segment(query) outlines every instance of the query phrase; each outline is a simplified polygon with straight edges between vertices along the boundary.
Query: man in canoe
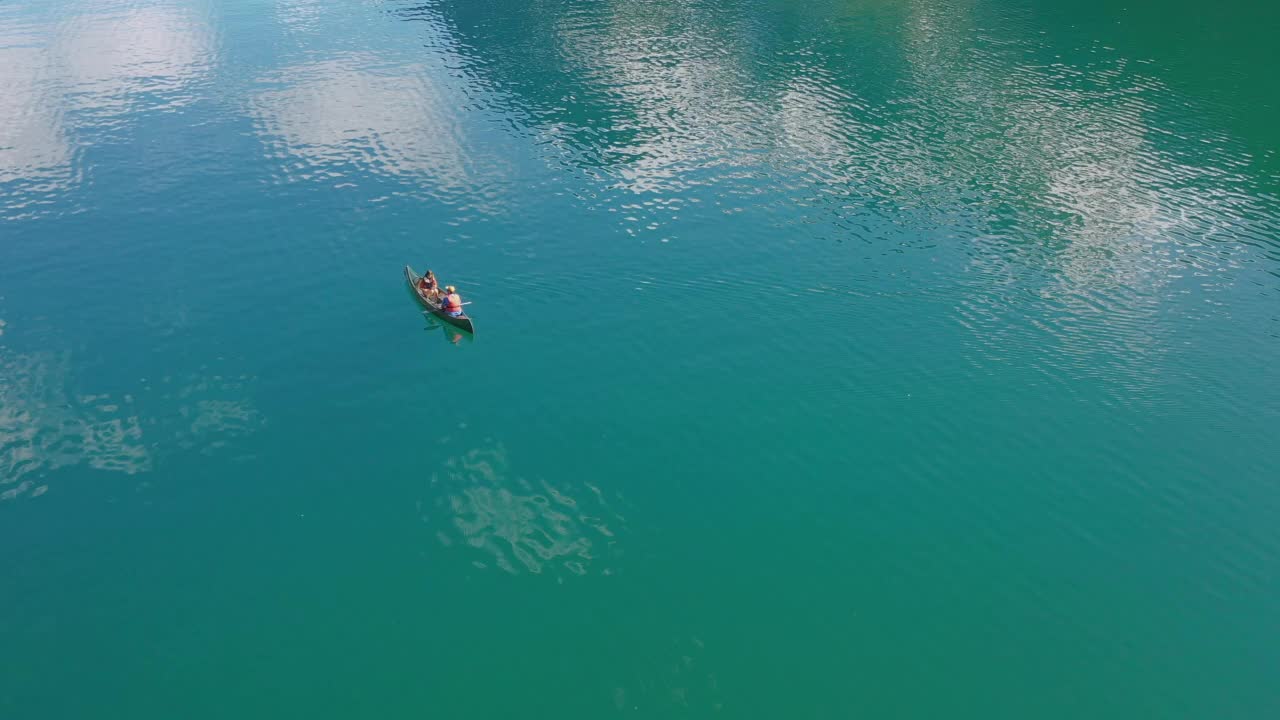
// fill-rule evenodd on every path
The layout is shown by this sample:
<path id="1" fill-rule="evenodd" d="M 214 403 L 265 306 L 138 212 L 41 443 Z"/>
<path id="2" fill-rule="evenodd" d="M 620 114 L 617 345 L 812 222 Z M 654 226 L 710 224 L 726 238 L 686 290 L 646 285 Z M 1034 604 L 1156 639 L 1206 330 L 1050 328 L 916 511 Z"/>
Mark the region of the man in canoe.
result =
<path id="1" fill-rule="evenodd" d="M 455 287 L 451 285 L 444 289 L 445 294 L 441 299 L 441 310 L 454 318 L 463 315 L 463 304 L 460 296 L 457 292 Z"/>
<path id="2" fill-rule="evenodd" d="M 436 298 L 439 292 L 438 282 L 432 271 L 428 269 L 425 274 L 418 280 L 418 288 L 427 296 L 431 298 Z"/>

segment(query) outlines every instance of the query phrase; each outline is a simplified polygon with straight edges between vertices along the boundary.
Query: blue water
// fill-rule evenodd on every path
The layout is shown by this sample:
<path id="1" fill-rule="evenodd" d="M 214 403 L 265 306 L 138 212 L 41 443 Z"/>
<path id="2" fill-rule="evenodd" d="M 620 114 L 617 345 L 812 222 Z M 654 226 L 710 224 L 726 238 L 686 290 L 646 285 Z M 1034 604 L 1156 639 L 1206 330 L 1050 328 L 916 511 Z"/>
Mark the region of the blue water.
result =
<path id="1" fill-rule="evenodd" d="M 73 0 L 0 4 L 0 717 L 693 717 L 1261 718 L 1276 715 L 1280 585 L 1280 368 L 1280 184 L 1271 8 L 1184 3 L 903 3 L 658 2 Z M 473 339 L 424 316 L 403 283 L 405 263 L 457 285 L 478 328 Z"/>

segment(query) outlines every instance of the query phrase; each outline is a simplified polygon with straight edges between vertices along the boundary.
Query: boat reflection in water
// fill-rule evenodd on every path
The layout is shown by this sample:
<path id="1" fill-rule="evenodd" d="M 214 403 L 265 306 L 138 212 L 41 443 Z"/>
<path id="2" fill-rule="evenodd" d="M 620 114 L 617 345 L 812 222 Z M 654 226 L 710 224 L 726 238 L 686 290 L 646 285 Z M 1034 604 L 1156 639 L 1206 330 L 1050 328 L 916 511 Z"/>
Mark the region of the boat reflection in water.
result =
<path id="1" fill-rule="evenodd" d="M 448 341 L 454 345 L 467 344 L 474 342 L 474 336 L 469 333 L 463 332 L 451 325 L 442 321 L 427 311 L 422 314 L 427 320 L 426 330 L 441 329 Z"/>

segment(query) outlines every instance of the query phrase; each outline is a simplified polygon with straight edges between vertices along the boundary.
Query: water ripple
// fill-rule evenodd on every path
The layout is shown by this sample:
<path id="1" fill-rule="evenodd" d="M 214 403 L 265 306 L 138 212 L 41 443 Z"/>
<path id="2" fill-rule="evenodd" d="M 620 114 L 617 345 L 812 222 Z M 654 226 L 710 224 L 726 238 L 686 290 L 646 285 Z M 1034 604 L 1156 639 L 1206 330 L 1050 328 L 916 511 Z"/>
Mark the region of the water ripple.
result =
<path id="1" fill-rule="evenodd" d="M 493 210 L 494 194 L 486 189 L 498 176 L 493 173 L 500 163 L 466 141 L 456 115 L 447 109 L 462 101 L 445 85 L 438 84 L 424 66 L 380 67 L 375 56 L 357 54 L 284 68 L 259 80 L 264 87 L 254 95 L 249 108 L 288 179 L 347 183 L 369 172 L 411 181 L 432 197 L 451 203 L 465 203 L 471 208 Z M 477 163 L 486 168 L 487 176 L 478 178 Z"/>
<path id="2" fill-rule="evenodd" d="M 5 8 L 0 8 L 0 92 L 6 99 L 0 106 L 0 208 L 7 219 L 24 219 L 41 214 L 41 208 L 53 205 L 61 194 L 84 179 L 87 172 L 85 150 L 108 139 L 141 113 L 171 111 L 193 103 L 198 94 L 194 84 L 206 75 L 214 61 L 214 45 L 205 22 L 189 10 L 165 2 L 144 4 L 117 1 L 94 4 L 89 10 L 75 5 L 57 9 L 66 15 L 42 21 L 29 19 L 20 8 L 9 11 L 17 13 L 18 22 L 6 23 Z"/>
<path id="3" fill-rule="evenodd" d="M 547 572 L 562 579 L 564 575 L 615 574 L 622 551 L 617 542 L 626 527 L 624 518 L 617 514 L 601 489 L 588 481 L 563 486 L 544 480 L 531 481 L 512 473 L 504 446 L 489 444 L 445 461 L 444 467 L 432 477 L 430 485 L 435 510 L 425 516 L 430 524 L 443 524 L 436 537 L 445 548 L 459 544 L 478 552 L 473 564 L 481 569 L 492 566 L 512 574 Z"/>
<path id="4" fill-rule="evenodd" d="M 211 454 L 228 445 L 234 438 L 257 431 L 266 422 L 245 393 L 253 378 L 205 374 L 140 380 L 134 392 L 119 394 L 76 394 L 71 388 L 72 361 L 69 353 L 16 353 L 0 348 L 0 500 L 39 496 L 48 490 L 47 480 L 53 471 L 82 463 L 93 469 L 133 475 L 153 470 L 157 459 L 186 449 Z"/>

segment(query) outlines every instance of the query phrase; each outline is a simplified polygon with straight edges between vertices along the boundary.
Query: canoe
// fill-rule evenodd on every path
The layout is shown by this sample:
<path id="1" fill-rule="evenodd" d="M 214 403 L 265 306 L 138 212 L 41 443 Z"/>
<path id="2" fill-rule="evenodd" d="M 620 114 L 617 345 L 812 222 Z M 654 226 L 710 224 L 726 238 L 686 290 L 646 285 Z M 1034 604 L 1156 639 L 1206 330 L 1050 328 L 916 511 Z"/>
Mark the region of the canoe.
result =
<path id="1" fill-rule="evenodd" d="M 405 275 L 411 290 L 420 303 L 434 316 L 447 323 L 473 334 L 475 332 L 472 320 L 465 314 L 455 317 L 443 311 L 440 304 L 426 295 L 418 289 L 417 283 L 421 276 L 415 273 L 411 267 L 405 265 Z"/>

